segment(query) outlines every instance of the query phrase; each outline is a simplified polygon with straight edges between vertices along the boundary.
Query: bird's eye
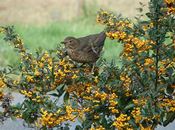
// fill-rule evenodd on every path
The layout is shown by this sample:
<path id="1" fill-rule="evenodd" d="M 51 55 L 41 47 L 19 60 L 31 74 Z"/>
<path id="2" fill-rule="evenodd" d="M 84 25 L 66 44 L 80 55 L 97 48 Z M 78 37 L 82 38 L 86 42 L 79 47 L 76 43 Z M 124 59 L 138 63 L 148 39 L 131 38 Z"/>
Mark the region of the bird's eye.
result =
<path id="1" fill-rule="evenodd" d="M 71 43 L 72 41 L 73 40 L 68 41 Z"/>

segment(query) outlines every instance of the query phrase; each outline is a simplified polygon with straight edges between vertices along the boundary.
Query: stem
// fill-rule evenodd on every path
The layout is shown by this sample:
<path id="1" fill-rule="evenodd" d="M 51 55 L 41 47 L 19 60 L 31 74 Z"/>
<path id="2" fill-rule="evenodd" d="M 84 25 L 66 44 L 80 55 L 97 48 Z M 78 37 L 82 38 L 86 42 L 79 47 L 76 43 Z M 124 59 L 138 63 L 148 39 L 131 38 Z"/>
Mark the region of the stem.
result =
<path id="1" fill-rule="evenodd" d="M 159 55 L 159 47 L 158 43 L 159 45 L 158 41 L 159 43 L 157 36 L 156 39 L 156 62 L 155 60 L 156 64 L 155 62 L 156 68 L 156 76 L 155 87 L 155 91 L 157 91 L 158 81 L 158 69 Z M 158 32 L 158 19 L 156 16 L 156 22 L 155 20 L 156 23 L 156 27 L 155 25 L 156 29 L 156 33 L 157 31 Z M 156 15 L 157 15 L 157 14 L 156 13 Z M 157 33 L 157 34 L 158 34 L 158 33 Z"/>
<path id="2" fill-rule="evenodd" d="M 158 69 L 159 55 L 159 46 L 157 45 L 156 52 L 156 76 L 155 87 L 155 91 L 157 91 L 158 81 L 158 77 L 159 79 L 158 74 Z M 156 43 L 156 44 L 158 44 L 157 40 Z"/>
<path id="3" fill-rule="evenodd" d="M 155 86 L 155 91 L 157 91 L 158 83 L 158 77 L 159 79 L 158 73 L 158 69 L 159 55 L 159 44 L 160 46 L 159 40 L 160 36 L 159 38 L 159 28 L 160 30 L 159 25 L 159 18 L 160 6 L 157 2 L 157 0 L 154 0 L 152 1 L 154 5 L 153 5 L 155 8 L 154 14 L 155 16 L 154 22 L 155 26 L 155 33 L 154 37 L 157 39 L 155 39 L 156 45 L 156 52 L 155 61 L 156 59 L 155 63 L 156 71 L 155 69 L 156 73 L 155 71 L 156 75 Z"/>

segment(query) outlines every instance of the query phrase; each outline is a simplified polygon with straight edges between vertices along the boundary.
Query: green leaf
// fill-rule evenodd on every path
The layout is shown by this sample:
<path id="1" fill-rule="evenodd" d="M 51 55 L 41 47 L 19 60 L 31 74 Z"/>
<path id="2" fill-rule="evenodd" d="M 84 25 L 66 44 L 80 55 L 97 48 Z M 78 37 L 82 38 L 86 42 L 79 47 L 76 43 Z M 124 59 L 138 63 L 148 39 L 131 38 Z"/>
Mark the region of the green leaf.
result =
<path id="1" fill-rule="evenodd" d="M 55 97 L 61 97 L 56 93 L 51 93 L 53 94 L 48 94 Z"/>
<path id="2" fill-rule="evenodd" d="M 164 127 L 168 125 L 170 123 L 174 121 L 175 117 L 175 112 L 169 112 L 171 113 L 167 113 L 166 119 L 163 123 L 163 125 Z"/>
<path id="3" fill-rule="evenodd" d="M 58 96 L 58 97 L 62 96 L 63 92 L 64 94 L 64 89 L 65 85 L 63 84 L 61 85 L 57 88 Z"/>
<path id="4" fill-rule="evenodd" d="M 174 88 L 171 87 L 171 85 L 168 85 L 166 89 L 166 92 L 171 95 L 174 91 Z"/>
<path id="5" fill-rule="evenodd" d="M 66 124 L 64 128 L 64 130 L 70 130 L 69 125 L 70 124 Z"/>
<path id="6" fill-rule="evenodd" d="M 123 109 L 126 111 L 134 108 L 135 105 L 134 104 L 130 104 L 128 105 Z"/>
<path id="7" fill-rule="evenodd" d="M 76 126 L 75 130 L 82 130 L 83 129 L 80 125 L 76 125 Z"/>
<path id="8" fill-rule="evenodd" d="M 128 121 L 130 125 L 131 124 L 133 128 L 134 126 L 134 129 L 137 129 L 138 128 L 137 124 L 136 124 L 134 119 L 132 119 Z"/>
<path id="9" fill-rule="evenodd" d="M 104 127 L 105 125 L 105 128 L 109 126 L 108 125 L 107 121 L 105 117 L 105 116 L 104 114 L 102 118 L 101 116 L 101 125 L 102 123 Z"/>
<path id="10" fill-rule="evenodd" d="M 93 123 L 92 120 L 88 120 L 88 119 L 84 121 L 82 125 L 83 125 L 83 129 L 85 129 L 85 130 L 90 128 L 92 123 Z"/>
<path id="11" fill-rule="evenodd" d="M 68 103 L 69 97 L 69 93 L 67 91 L 64 95 L 64 102 L 67 103 Z"/>

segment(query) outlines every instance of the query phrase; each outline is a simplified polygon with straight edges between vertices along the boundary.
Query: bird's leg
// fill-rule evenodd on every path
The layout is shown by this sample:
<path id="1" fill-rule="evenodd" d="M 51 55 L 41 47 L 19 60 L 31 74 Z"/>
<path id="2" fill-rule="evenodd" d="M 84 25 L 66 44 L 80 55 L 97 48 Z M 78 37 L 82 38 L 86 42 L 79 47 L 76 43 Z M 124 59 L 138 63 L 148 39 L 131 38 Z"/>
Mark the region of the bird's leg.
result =
<path id="1" fill-rule="evenodd" d="M 91 70 L 91 74 L 94 74 L 95 64 L 94 62 L 93 64 L 91 64 L 92 69 Z"/>

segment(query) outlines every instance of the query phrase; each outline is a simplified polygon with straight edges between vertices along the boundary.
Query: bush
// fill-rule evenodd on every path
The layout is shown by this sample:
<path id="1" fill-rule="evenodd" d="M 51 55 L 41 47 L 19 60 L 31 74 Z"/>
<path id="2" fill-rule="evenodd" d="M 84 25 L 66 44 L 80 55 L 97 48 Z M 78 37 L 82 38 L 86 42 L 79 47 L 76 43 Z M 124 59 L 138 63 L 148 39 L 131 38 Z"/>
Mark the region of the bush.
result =
<path id="1" fill-rule="evenodd" d="M 98 11 L 97 21 L 105 26 L 106 35 L 112 40 L 116 40 L 123 44 L 123 50 L 121 54 L 122 63 L 122 67 L 118 67 L 114 62 L 109 63 L 104 59 L 100 59 L 95 67 L 94 72 L 91 74 L 91 68 L 87 65 L 83 67 L 64 56 L 63 48 L 59 47 L 55 50 L 47 50 L 49 51 L 38 50 L 35 55 L 28 52 L 25 48 L 23 42 L 14 31 L 12 27 L 1 27 L 0 32 L 5 34 L 4 40 L 8 41 L 12 44 L 19 54 L 21 58 L 21 63 L 18 68 L 8 67 L 1 70 L 0 75 L 0 86 L 16 89 L 20 93 L 26 97 L 21 104 L 11 105 L 12 98 L 9 94 L 5 95 L 2 89 L 0 96 L 3 109 L 1 116 L 2 121 L 9 117 L 14 117 L 23 119 L 28 125 L 42 129 L 50 129 L 54 128 L 63 129 L 69 129 L 69 122 L 78 119 L 81 124 L 76 126 L 76 130 L 86 129 L 97 130 L 110 130 L 117 129 L 121 130 L 125 129 L 130 130 L 134 129 L 143 130 L 150 130 L 154 129 L 159 125 L 166 126 L 175 119 L 175 94 L 174 90 L 175 86 L 175 54 L 174 50 L 175 46 L 175 20 L 174 22 L 175 6 L 175 0 L 150 0 L 149 7 L 149 12 L 146 13 L 147 19 L 140 17 L 135 21 L 132 21 L 127 18 L 117 17 L 112 13 L 102 10 Z M 60 100 L 64 101 L 60 105 Z"/>

